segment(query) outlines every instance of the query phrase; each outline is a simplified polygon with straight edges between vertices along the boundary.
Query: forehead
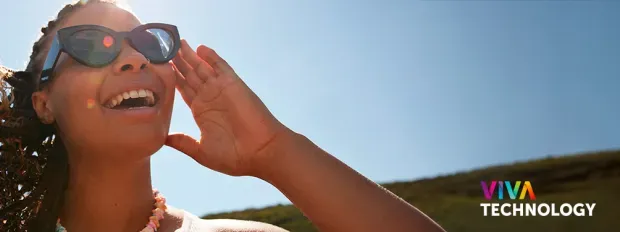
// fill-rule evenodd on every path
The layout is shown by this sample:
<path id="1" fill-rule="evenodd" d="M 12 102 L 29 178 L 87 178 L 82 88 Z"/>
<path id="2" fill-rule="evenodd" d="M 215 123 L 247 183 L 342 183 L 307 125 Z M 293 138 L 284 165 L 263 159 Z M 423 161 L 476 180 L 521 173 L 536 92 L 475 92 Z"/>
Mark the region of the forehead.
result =
<path id="1" fill-rule="evenodd" d="M 85 6 L 72 13 L 62 22 L 62 25 L 57 29 L 78 25 L 91 24 L 104 26 L 117 31 L 129 31 L 142 23 L 131 13 L 110 3 L 92 3 Z"/>

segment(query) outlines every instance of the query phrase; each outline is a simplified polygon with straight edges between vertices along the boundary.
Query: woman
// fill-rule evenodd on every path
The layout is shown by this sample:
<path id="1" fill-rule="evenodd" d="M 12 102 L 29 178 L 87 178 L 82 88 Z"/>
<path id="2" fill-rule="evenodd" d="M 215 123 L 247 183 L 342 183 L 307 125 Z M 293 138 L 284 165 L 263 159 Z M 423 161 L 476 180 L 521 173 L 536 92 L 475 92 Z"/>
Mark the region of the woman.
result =
<path id="1" fill-rule="evenodd" d="M 130 13 L 109 2 L 91 1 L 68 5 L 42 30 L 43 34 L 35 44 L 26 71 L 12 71 L 3 68 L 0 174 L 2 189 L 0 193 L 0 230 L 5 231 L 156 231 L 284 231 L 278 227 L 258 222 L 231 220 L 203 220 L 180 209 L 166 207 L 164 198 L 152 189 L 150 175 L 150 156 L 165 144 L 189 156 L 207 168 L 233 176 L 254 176 L 270 183 L 282 192 L 322 231 L 442 231 L 441 227 L 415 208 L 359 174 L 316 146 L 305 137 L 292 131 L 279 122 L 235 73 L 231 67 L 211 49 L 201 45 L 194 52 L 186 41 L 180 40 L 175 26 L 164 24 L 142 24 Z M 201 132 L 201 137 L 198 141 L 184 134 L 168 134 L 175 87 L 188 105 Z"/>

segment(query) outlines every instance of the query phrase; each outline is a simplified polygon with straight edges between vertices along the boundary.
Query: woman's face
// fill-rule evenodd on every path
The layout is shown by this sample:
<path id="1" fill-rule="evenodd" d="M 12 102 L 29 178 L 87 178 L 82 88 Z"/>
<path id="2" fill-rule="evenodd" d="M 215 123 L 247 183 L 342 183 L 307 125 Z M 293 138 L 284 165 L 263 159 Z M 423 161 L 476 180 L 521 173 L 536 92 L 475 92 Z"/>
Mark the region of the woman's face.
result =
<path id="1" fill-rule="evenodd" d="M 134 157 L 144 157 L 152 154 L 162 147 L 169 130 L 174 94 L 175 77 L 170 63 L 158 65 L 149 64 L 145 57 L 123 41 L 122 51 L 113 63 L 101 68 L 93 68 L 85 66 L 72 59 L 68 54 L 62 53 L 56 66 L 52 83 L 44 90 L 33 95 L 33 102 L 39 116 L 44 118 L 46 122 L 55 121 L 68 148 L 78 153 L 106 159 L 116 158 L 120 155 L 130 154 Z M 130 31 L 142 23 L 132 14 L 111 4 L 105 3 L 91 3 L 70 14 L 57 29 L 71 26 L 87 24 L 101 25 L 117 31 Z M 126 109 L 111 109 L 109 106 L 113 99 L 117 99 L 119 95 L 131 95 L 133 91 L 147 93 L 151 92 L 157 100 L 154 106 Z M 42 59 L 48 54 L 46 49 L 39 57 Z M 50 47 L 50 37 L 46 47 Z"/>

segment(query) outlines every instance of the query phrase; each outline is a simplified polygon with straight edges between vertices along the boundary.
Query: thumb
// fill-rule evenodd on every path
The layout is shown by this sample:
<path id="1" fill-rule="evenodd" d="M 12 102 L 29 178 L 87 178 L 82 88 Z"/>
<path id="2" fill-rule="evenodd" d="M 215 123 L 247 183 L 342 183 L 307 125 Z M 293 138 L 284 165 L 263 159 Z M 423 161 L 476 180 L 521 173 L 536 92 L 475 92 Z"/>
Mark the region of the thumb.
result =
<path id="1" fill-rule="evenodd" d="M 180 133 L 175 133 L 167 136 L 165 143 L 165 145 L 169 146 L 189 156 L 198 162 L 200 155 L 201 157 L 202 150 L 199 142 L 193 138 L 188 135 Z"/>

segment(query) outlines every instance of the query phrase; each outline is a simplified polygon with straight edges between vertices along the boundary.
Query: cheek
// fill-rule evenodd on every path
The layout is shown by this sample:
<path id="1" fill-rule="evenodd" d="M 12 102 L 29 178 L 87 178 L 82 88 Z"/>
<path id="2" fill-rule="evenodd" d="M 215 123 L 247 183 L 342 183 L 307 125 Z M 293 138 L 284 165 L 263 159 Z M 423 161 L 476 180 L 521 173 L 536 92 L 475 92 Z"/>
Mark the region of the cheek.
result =
<path id="1" fill-rule="evenodd" d="M 164 88 L 164 96 L 165 98 L 163 104 L 166 111 L 172 111 L 172 105 L 174 100 L 175 94 L 176 79 L 175 74 L 172 68 L 172 65 L 168 64 L 161 65 L 157 65 L 152 67 L 158 71 L 154 73 L 158 73 L 162 76 L 158 76 L 158 78 L 161 82 Z"/>
<path id="2" fill-rule="evenodd" d="M 174 71 L 171 64 L 167 63 L 168 64 L 155 65 L 151 66 L 154 70 L 153 69 L 153 73 L 157 73 L 162 76 L 157 77 L 162 81 L 162 82 L 167 92 L 165 93 L 174 92 L 174 89 L 176 82 L 175 72 Z"/>
<path id="3" fill-rule="evenodd" d="M 62 133 L 69 137 L 82 136 L 91 133 L 95 130 L 98 130 L 97 125 L 102 124 L 97 122 L 101 120 L 100 106 L 97 100 L 96 102 L 98 91 L 98 78 L 94 77 L 90 77 L 81 79 L 74 78 L 70 81 L 64 81 L 58 80 L 54 87 L 53 92 L 52 102 L 54 110 L 54 115 Z"/>

